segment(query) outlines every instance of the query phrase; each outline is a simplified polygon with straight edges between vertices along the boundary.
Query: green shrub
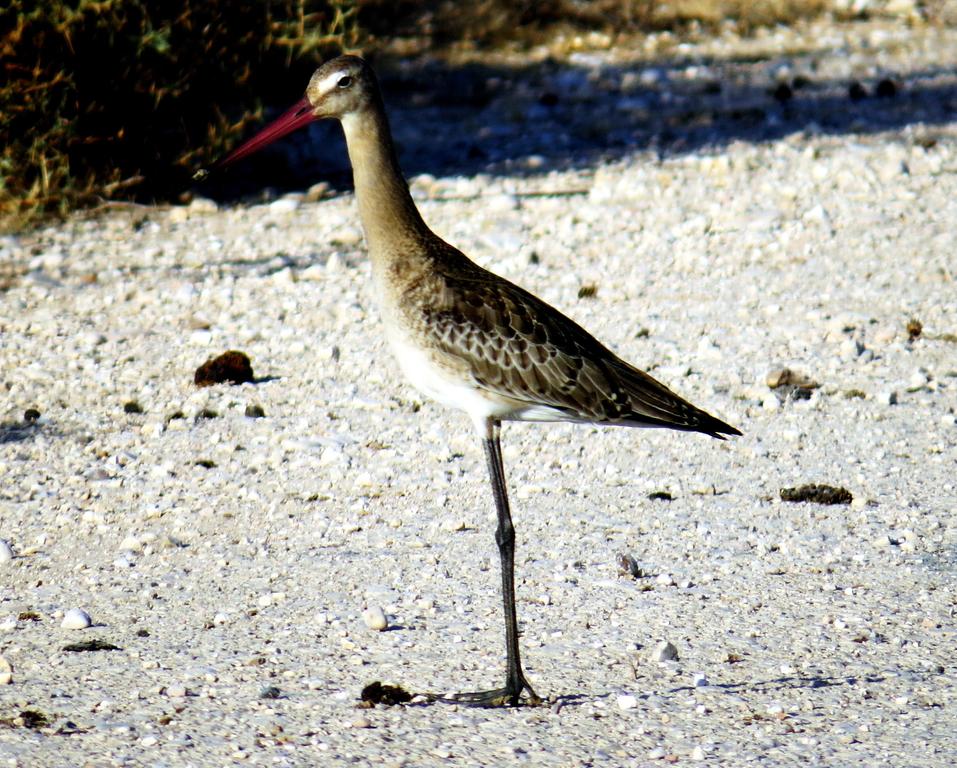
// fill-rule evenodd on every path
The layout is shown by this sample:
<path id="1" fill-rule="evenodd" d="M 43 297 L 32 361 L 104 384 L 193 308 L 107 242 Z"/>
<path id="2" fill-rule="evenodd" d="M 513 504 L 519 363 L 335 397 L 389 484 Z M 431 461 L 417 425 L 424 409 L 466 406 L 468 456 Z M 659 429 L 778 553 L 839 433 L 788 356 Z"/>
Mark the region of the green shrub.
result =
<path id="1" fill-rule="evenodd" d="M 37 212 L 59 212 L 116 196 L 171 199 L 186 186 L 193 167 L 217 155 L 257 114 L 248 112 L 266 94 L 271 100 L 300 95 L 311 68 L 325 55 L 355 42 L 355 0 L 63 0 L 7 0 L 0 17 L 0 227 L 17 227 Z"/>

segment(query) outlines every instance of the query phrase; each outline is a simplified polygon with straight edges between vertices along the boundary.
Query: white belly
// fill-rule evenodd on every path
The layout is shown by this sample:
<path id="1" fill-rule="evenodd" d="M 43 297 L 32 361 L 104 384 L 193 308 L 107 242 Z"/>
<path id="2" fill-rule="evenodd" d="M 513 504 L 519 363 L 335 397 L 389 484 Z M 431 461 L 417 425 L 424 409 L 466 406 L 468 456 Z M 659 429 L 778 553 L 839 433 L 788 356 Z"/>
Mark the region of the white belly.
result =
<path id="1" fill-rule="evenodd" d="M 546 405 L 529 404 L 482 388 L 474 382 L 466 370 L 458 371 L 440 364 L 426 351 L 406 339 L 401 333 L 390 329 L 388 337 L 393 352 L 405 376 L 418 390 L 430 398 L 446 406 L 467 412 L 480 432 L 484 433 L 490 421 L 514 420 L 533 421 L 555 421 L 568 420 L 568 415 Z"/>

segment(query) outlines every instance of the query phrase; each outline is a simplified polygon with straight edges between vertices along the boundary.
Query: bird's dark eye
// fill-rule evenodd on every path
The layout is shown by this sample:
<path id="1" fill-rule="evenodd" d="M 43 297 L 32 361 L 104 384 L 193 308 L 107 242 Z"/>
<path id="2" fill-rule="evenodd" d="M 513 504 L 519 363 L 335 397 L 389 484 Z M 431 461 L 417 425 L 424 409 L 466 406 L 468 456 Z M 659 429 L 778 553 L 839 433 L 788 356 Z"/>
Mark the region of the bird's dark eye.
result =
<path id="1" fill-rule="evenodd" d="M 351 86 L 353 78 L 350 76 L 344 76 L 339 79 L 337 83 L 337 87 L 343 89 L 348 88 Z"/>

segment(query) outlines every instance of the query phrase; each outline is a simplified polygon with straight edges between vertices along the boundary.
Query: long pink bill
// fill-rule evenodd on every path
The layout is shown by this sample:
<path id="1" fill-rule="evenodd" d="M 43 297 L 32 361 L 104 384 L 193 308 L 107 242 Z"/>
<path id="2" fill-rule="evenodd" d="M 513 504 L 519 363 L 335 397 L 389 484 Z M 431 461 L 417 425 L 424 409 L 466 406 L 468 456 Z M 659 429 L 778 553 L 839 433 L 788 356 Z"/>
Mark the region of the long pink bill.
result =
<path id="1" fill-rule="evenodd" d="M 200 182 L 212 171 L 220 170 L 250 155 L 315 120 L 313 108 L 308 99 L 304 97 L 263 129 L 230 153 L 224 158 L 216 162 L 208 169 L 201 169 L 194 174 L 193 179 Z"/>

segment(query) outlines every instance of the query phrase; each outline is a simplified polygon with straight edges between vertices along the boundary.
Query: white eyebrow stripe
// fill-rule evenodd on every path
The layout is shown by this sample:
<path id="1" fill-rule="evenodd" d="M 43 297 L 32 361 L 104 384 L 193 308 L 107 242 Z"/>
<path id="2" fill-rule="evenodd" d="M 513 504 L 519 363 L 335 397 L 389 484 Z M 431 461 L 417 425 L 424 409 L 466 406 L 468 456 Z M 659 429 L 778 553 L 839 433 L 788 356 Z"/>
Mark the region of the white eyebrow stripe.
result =
<path id="1" fill-rule="evenodd" d="M 334 88 L 338 81 L 343 76 L 342 73 L 337 72 L 329 75 L 318 83 L 318 88 L 320 93 L 325 93 Z"/>

